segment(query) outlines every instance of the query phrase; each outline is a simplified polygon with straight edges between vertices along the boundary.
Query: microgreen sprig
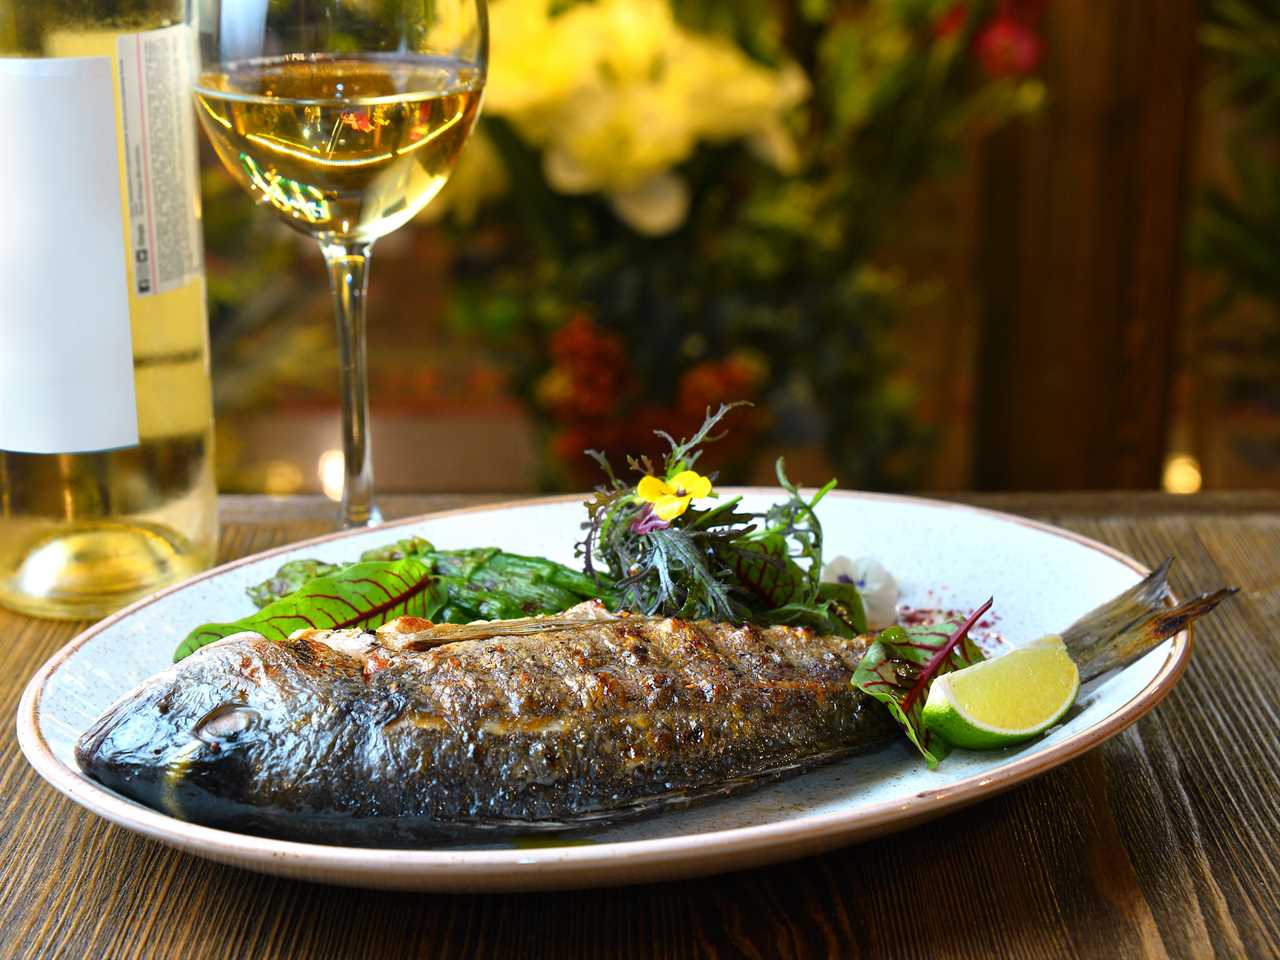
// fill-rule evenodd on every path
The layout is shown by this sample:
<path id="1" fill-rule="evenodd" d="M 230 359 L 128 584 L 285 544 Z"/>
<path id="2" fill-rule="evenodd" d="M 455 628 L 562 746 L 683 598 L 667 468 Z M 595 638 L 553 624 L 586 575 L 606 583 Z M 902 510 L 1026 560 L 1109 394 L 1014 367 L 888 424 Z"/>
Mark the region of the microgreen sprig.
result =
<path id="1" fill-rule="evenodd" d="M 713 430 L 738 403 L 709 411 L 703 425 L 691 438 L 678 440 L 665 432 L 657 432 L 671 446 L 659 470 L 649 458 L 628 457 L 628 466 L 642 477 L 635 487 L 618 478 L 606 456 L 597 451 L 586 451 L 600 464 L 606 480 L 586 502 L 585 538 L 577 545 L 588 575 L 606 572 L 615 579 L 624 608 L 647 614 L 730 622 L 787 623 L 845 635 L 866 631 L 858 592 L 847 584 L 822 584 L 822 529 L 814 508 L 835 485 L 834 479 L 807 500 L 788 478 L 781 458 L 777 463 L 778 480 L 788 498 L 761 513 L 742 510 L 740 496 L 705 505 L 701 502 L 718 499 L 711 477 L 694 471 L 704 446 L 723 437 Z"/>

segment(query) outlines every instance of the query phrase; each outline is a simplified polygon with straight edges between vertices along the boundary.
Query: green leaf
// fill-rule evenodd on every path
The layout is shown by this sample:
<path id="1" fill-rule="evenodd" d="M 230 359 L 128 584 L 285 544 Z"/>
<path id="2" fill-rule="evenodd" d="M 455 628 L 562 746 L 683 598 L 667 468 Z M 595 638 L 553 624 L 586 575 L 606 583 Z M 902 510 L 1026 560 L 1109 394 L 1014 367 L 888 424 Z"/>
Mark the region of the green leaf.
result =
<path id="1" fill-rule="evenodd" d="M 990 605 L 990 600 L 967 620 L 903 628 L 895 625 L 883 631 L 865 654 L 851 680 L 853 686 L 885 704 L 932 769 L 950 752 L 949 745 L 925 727 L 922 721 L 922 712 L 932 680 L 945 673 L 975 664 L 985 659 L 984 655 L 968 637 L 968 631 Z"/>
<path id="2" fill-rule="evenodd" d="M 853 584 L 825 583 L 820 586 L 817 599 L 810 602 L 796 602 L 769 611 L 762 615 L 763 623 L 811 627 L 820 633 L 850 637 L 867 633 L 867 625 L 861 599 Z"/>
<path id="3" fill-rule="evenodd" d="M 473 576 L 487 565 L 500 552 L 497 547 L 431 552 L 423 557 L 440 575 L 465 579 Z"/>
<path id="4" fill-rule="evenodd" d="M 818 599 L 824 608 L 828 619 L 843 625 L 848 631 L 837 629 L 831 632 L 847 636 L 856 636 L 867 633 L 868 627 L 864 608 L 859 592 L 853 583 L 833 582 L 819 584 Z"/>
<path id="5" fill-rule="evenodd" d="M 180 660 L 209 643 L 241 631 L 252 631 L 273 640 L 283 640 L 298 629 L 362 627 L 372 629 L 400 616 L 434 617 L 448 599 L 445 586 L 428 565 L 414 557 L 396 561 L 366 561 L 349 566 L 332 575 L 312 579 L 300 590 L 270 604 L 255 614 L 233 623 L 214 623 L 195 628 L 175 651 L 174 660 Z"/>
<path id="6" fill-rule="evenodd" d="M 433 552 L 423 556 L 445 580 L 450 599 L 445 622 L 469 622 L 476 619 L 509 619 L 561 612 L 583 601 L 598 598 L 608 606 L 616 606 L 617 599 L 609 582 L 596 580 L 550 560 L 504 552 L 493 547 L 474 550 Z"/>
<path id="7" fill-rule="evenodd" d="M 378 560 L 391 561 L 403 559 L 407 557 L 420 557 L 434 550 L 434 546 L 428 541 L 423 538 L 415 536 L 397 541 L 391 544 L 365 551 L 359 558 L 363 561 Z"/>
<path id="8" fill-rule="evenodd" d="M 260 583 L 247 588 L 246 592 L 257 608 L 261 609 L 274 601 L 299 589 L 308 581 L 317 577 L 328 576 L 340 569 L 339 565 L 326 563 L 317 559 L 304 558 L 287 562 L 270 578 Z"/>
<path id="9" fill-rule="evenodd" d="M 285 563 L 274 575 L 262 582 L 249 587 L 246 592 L 256 607 L 261 608 L 300 589 L 310 580 L 317 577 L 330 576 L 350 564 L 331 564 L 312 558 L 302 558 Z M 360 555 L 360 561 L 391 561 L 420 556 L 435 549 L 430 542 L 420 537 L 412 537 L 381 547 L 366 551 Z"/>
<path id="10" fill-rule="evenodd" d="M 736 541 L 731 546 L 730 564 L 739 586 L 745 589 L 766 609 L 783 607 L 806 595 L 807 574 L 790 558 L 787 541 L 781 533 L 769 533 L 764 536 Z"/>

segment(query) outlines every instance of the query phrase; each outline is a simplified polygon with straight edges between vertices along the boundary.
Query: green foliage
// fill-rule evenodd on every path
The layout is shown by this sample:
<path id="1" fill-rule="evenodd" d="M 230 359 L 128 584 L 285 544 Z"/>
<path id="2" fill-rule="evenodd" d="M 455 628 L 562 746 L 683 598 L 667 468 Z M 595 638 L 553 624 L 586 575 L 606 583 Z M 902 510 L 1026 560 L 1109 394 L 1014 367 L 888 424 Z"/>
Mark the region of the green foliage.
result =
<path id="1" fill-rule="evenodd" d="M 1276 174 L 1274 132 L 1280 117 L 1280 5 L 1270 0 L 1214 0 L 1201 36 L 1204 44 L 1215 56 L 1209 87 L 1211 101 L 1234 110 L 1240 116 L 1240 129 L 1230 145 L 1233 182 L 1230 188 L 1212 187 L 1206 191 L 1191 232 L 1191 253 L 1201 266 L 1223 278 L 1223 296 L 1215 306 L 1215 312 L 1240 295 L 1280 300 L 1280 174 Z"/>
<path id="2" fill-rule="evenodd" d="M 313 559 L 304 559 L 286 562 L 272 577 L 265 581 L 247 588 L 246 592 L 257 608 L 264 608 L 276 600 L 300 589 L 309 581 L 315 578 L 328 576 L 338 571 L 340 566 Z"/>
<path id="3" fill-rule="evenodd" d="M 1280 5 L 1270 0 L 1212 0 L 1208 20 L 1202 30 L 1202 44 L 1215 58 L 1220 71 L 1213 79 L 1212 94 L 1219 102 L 1232 103 L 1246 107 L 1250 132 L 1273 132 L 1280 117 Z"/>
<path id="4" fill-rule="evenodd" d="M 1189 232 L 1189 253 L 1194 262 L 1217 281 L 1217 293 L 1201 312 L 1196 355 L 1220 364 L 1229 398 L 1280 410 L 1280 323 L 1276 323 L 1280 299 L 1280 177 L 1276 164 L 1276 130 L 1280 115 L 1280 5 L 1272 0 L 1214 0 L 1201 37 L 1212 55 L 1209 88 L 1210 101 L 1236 122 L 1229 144 L 1231 175 L 1227 182 L 1205 188 Z"/>
<path id="5" fill-rule="evenodd" d="M 1249 296 L 1280 302 L 1280 171 L 1274 162 L 1237 150 L 1233 164 L 1238 197 L 1221 188 L 1209 188 L 1205 192 L 1191 239 L 1191 253 L 1202 267 L 1220 275 L 1227 282 L 1217 307 L 1226 307 L 1238 297 Z"/>
<path id="6" fill-rule="evenodd" d="M 814 86 L 808 103 L 788 119 L 800 151 L 794 168 L 779 169 L 739 143 L 704 145 L 676 171 L 690 185 L 691 205 L 682 227 L 667 236 L 647 237 L 628 228 L 602 197 L 556 194 L 541 175 L 541 157 L 502 119 L 483 122 L 513 184 L 503 200 L 484 214 L 484 223 L 520 224 L 501 257 L 484 265 L 469 264 L 452 316 L 456 327 L 501 334 L 524 396 L 552 438 L 622 432 L 650 407 L 668 405 L 658 422 L 676 422 L 674 404 L 701 370 L 748 350 L 765 360 L 763 380 L 756 389 L 706 398 L 710 401 L 752 399 L 788 427 L 787 442 L 822 441 L 844 483 L 863 488 L 896 487 L 912 483 L 929 439 L 914 417 L 914 395 L 894 377 L 898 364 L 888 339 L 909 287 L 874 282 L 870 266 L 911 191 L 955 162 L 959 140 L 975 126 L 993 127 L 1019 109 L 1014 95 L 996 97 L 967 52 L 974 32 L 995 6 L 975 2 L 958 36 L 945 42 L 933 34 L 934 23 L 949 4 L 927 0 L 823 1 L 793 7 L 761 0 L 686 0 L 673 5 L 682 23 L 727 35 L 763 63 L 799 63 Z M 564 367 L 555 355 L 555 331 L 575 311 L 584 311 L 602 333 L 625 344 L 626 368 L 593 393 L 603 412 L 583 416 L 550 408 L 539 390 Z M 546 475 L 552 484 L 577 483 L 562 461 Z M 612 448 L 616 456 L 642 443 L 633 433 Z M 571 457 L 582 444 L 563 443 L 560 458 Z M 458 236 L 459 244 L 480 225 L 467 223 Z"/>

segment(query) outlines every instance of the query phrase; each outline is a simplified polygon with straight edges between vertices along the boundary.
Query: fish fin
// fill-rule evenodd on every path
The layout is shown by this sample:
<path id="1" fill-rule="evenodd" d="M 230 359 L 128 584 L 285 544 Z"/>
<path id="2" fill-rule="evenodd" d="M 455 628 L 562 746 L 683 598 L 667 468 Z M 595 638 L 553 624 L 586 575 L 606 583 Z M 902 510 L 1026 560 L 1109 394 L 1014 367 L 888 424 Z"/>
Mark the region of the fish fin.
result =
<path id="1" fill-rule="evenodd" d="M 1237 592 L 1235 588 L 1224 588 L 1172 607 L 1168 605 L 1169 598 L 1168 575 L 1172 562 L 1170 557 L 1138 584 L 1080 618 L 1062 633 L 1064 644 L 1079 668 L 1082 681 L 1087 681 L 1108 671 L 1128 664 L 1159 644 L 1183 630 L 1188 624 L 1211 611 L 1225 598 Z"/>

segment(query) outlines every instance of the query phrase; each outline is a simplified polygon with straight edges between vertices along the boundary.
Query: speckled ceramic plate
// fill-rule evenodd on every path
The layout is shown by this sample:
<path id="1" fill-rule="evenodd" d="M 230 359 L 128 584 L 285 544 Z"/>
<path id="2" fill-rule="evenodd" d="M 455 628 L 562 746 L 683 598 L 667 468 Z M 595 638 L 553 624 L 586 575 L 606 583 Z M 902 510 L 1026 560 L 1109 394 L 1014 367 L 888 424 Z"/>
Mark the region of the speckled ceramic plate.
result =
<path id="1" fill-rule="evenodd" d="M 188 824 L 132 802 L 83 777 L 73 758 L 75 740 L 106 707 L 148 676 L 166 667 L 178 640 L 196 623 L 232 619 L 252 609 L 243 591 L 289 559 L 307 555 L 333 561 L 352 559 L 365 549 L 417 533 L 441 547 L 492 545 L 571 563 L 581 514 L 580 498 L 560 498 L 430 515 L 369 530 L 332 535 L 237 561 L 136 604 L 79 635 L 32 678 L 19 707 L 17 725 L 22 750 L 41 775 L 75 802 L 130 830 L 212 860 L 275 874 L 356 886 L 447 891 L 548 889 L 663 880 L 744 868 L 812 853 L 907 827 L 1012 787 L 1092 748 L 1131 724 L 1169 692 L 1187 664 L 1191 637 L 1182 633 L 1125 669 L 1085 686 L 1078 707 L 1064 723 L 1030 745 L 987 753 L 955 752 L 933 773 L 903 744 L 848 760 L 739 796 L 603 830 L 571 845 L 552 847 L 497 846 L 402 850 L 360 849 L 269 840 Z M 1146 569 L 1111 548 L 1059 529 L 1003 514 L 912 498 L 836 492 L 820 505 L 829 555 L 874 555 L 900 580 L 905 604 L 967 610 L 994 595 L 998 632 L 1015 644 L 1059 629 L 1137 581 Z M 744 490 L 749 506 L 759 508 L 777 499 L 779 491 Z"/>

